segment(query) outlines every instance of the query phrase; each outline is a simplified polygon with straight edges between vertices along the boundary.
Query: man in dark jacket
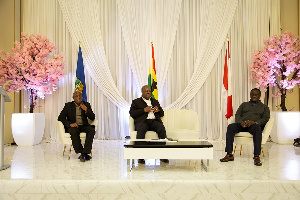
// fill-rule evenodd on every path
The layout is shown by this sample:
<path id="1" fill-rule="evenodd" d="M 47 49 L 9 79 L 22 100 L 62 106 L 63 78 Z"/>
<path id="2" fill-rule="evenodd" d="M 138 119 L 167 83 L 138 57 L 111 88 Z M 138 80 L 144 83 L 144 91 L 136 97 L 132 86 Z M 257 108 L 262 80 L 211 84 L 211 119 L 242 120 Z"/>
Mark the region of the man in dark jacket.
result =
<path id="1" fill-rule="evenodd" d="M 223 158 L 219 160 L 222 162 L 234 161 L 234 157 L 232 153 L 233 149 L 233 145 L 234 139 L 235 134 L 241 132 L 248 132 L 253 135 L 254 149 L 254 164 L 257 166 L 261 166 L 262 164 L 260 160 L 261 147 L 262 135 L 262 131 L 264 127 L 270 118 L 270 111 L 267 105 L 263 104 L 260 100 L 261 92 L 259 89 L 255 88 L 250 91 L 250 98 L 251 98 L 249 102 L 243 102 L 239 107 L 235 115 L 235 123 L 229 124 L 227 128 L 226 139 L 226 144 L 225 151 L 228 154 Z"/>
<path id="2" fill-rule="evenodd" d="M 166 136 L 166 131 L 161 119 L 160 118 L 164 116 L 164 112 L 158 101 L 153 98 L 149 98 L 151 97 L 151 91 L 150 86 L 147 85 L 143 86 L 141 90 L 143 96 L 134 100 L 133 100 L 129 111 L 130 115 L 134 120 L 135 128 L 137 132 L 137 134 L 136 138 L 139 139 L 144 139 L 147 131 L 155 131 L 160 139 L 164 139 L 168 136 Z M 161 159 L 162 162 L 168 163 L 169 161 L 166 159 Z M 139 163 L 145 163 L 145 161 L 141 159 L 139 159 Z"/>
<path id="3" fill-rule="evenodd" d="M 95 133 L 95 127 L 89 124 L 87 118 L 94 121 L 95 116 L 89 103 L 82 101 L 82 93 L 76 90 L 73 94 L 74 101 L 66 103 L 58 118 L 64 125 L 66 132 L 70 133 L 73 147 L 76 153 L 82 153 L 79 157 L 80 161 L 84 162 L 91 159 L 91 156 L 89 155 L 91 152 L 93 140 Z M 80 136 L 80 132 L 86 132 L 86 138 L 84 147 L 82 146 Z"/>

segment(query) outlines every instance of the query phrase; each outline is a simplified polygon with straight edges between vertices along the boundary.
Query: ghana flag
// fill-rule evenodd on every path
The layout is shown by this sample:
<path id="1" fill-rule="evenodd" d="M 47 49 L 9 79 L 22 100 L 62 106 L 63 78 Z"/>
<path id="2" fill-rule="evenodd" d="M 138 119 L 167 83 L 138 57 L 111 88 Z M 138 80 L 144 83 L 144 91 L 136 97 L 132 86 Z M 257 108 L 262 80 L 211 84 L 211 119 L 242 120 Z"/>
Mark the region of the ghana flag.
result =
<path id="1" fill-rule="evenodd" d="M 152 94 L 152 98 L 156 99 L 157 100 L 158 100 L 158 96 L 157 83 L 156 71 L 155 67 L 154 50 L 153 43 L 151 43 L 152 51 L 152 57 L 149 67 L 148 84 L 148 85 L 151 89 Z"/>
<path id="2" fill-rule="evenodd" d="M 80 91 L 82 93 L 83 99 L 81 100 L 86 101 L 87 101 L 86 87 L 85 80 L 84 67 L 83 63 L 83 59 L 82 55 L 81 46 L 79 45 L 78 59 L 77 66 L 76 74 L 75 87 L 75 91 Z"/>

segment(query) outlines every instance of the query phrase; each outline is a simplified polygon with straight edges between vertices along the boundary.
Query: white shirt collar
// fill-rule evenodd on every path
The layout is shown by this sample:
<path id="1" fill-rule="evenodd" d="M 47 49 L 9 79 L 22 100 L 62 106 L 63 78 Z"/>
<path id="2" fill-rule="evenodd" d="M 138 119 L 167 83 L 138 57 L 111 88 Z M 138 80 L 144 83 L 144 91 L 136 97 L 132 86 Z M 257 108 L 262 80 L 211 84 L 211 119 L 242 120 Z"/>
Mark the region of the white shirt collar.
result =
<path id="1" fill-rule="evenodd" d="M 148 100 L 143 97 L 142 98 L 145 102 L 150 101 L 151 103 L 151 96 Z"/>

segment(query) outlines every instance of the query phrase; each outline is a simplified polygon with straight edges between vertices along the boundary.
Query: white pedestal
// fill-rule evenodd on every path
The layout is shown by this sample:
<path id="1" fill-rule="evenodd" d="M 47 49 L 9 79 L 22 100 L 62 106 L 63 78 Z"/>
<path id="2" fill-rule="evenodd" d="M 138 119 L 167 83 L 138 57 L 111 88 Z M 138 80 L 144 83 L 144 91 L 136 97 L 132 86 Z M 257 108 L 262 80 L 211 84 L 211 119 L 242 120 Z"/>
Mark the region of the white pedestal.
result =
<path id="1" fill-rule="evenodd" d="M 17 145 L 35 145 L 40 143 L 43 137 L 45 125 L 45 117 L 44 113 L 14 113 L 13 115 L 12 113 L 12 118 L 11 122 L 13 138 Z"/>
<path id="2" fill-rule="evenodd" d="M 271 114 L 274 118 L 274 124 L 270 135 L 272 139 L 273 142 L 280 144 L 293 144 L 295 138 L 298 138 L 300 135 L 300 112 L 271 112 Z"/>

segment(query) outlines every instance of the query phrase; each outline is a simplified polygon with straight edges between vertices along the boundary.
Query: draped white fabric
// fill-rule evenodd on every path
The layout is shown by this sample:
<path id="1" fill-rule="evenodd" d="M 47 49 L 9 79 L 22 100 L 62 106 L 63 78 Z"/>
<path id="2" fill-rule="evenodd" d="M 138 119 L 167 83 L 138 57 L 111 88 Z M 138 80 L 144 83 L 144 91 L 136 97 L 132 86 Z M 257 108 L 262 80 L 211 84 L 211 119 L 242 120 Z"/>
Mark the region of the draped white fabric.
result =
<path id="1" fill-rule="evenodd" d="M 110 71 L 108 62 L 105 53 L 100 25 L 100 15 L 99 17 L 100 6 L 99 1 L 92 0 L 88 1 L 77 1 L 59 0 L 60 6 L 61 6 L 64 18 L 67 24 L 68 29 L 74 41 L 82 41 L 82 50 L 85 64 L 87 70 L 92 78 L 96 83 L 99 88 L 109 99 L 113 103 L 120 108 L 127 109 L 129 108 L 129 105 L 121 95 L 117 88 Z"/>
<path id="2" fill-rule="evenodd" d="M 225 138 L 226 126 L 227 121 L 224 116 L 223 109 L 224 104 L 221 93 L 226 37 L 230 37 L 231 49 L 231 62 L 233 78 L 233 107 L 235 112 L 241 102 L 248 100 L 250 90 L 254 85 L 249 79 L 251 75 L 248 66 L 252 59 L 253 52 L 263 46 L 262 41 L 271 35 L 280 33 L 280 0 L 149 0 L 100 0 L 76 1 L 59 0 L 55 1 L 47 0 L 28 0 L 22 2 L 22 31 L 29 33 L 40 33 L 46 36 L 58 47 L 57 52 L 65 53 L 67 65 L 65 70 L 66 76 L 59 82 L 58 90 L 51 95 L 47 95 L 45 100 L 39 100 L 39 106 L 34 112 L 44 112 L 46 117 L 45 139 L 57 141 L 58 137 L 55 125 L 56 118 L 66 101 L 71 101 L 73 90 L 77 64 L 78 42 L 81 41 L 85 68 L 88 99 L 99 121 L 99 127 L 95 139 L 120 139 L 129 134 L 128 121 L 128 109 L 132 100 L 140 96 L 140 87 L 146 83 L 151 56 L 150 44 L 153 40 L 158 81 L 159 100 L 164 108 L 184 108 L 196 110 L 200 118 L 200 138 L 217 140 Z M 22 100 L 24 113 L 28 110 L 27 94 L 25 93 Z M 271 99 L 271 108 L 275 106 L 275 100 Z"/>
<path id="3" fill-rule="evenodd" d="M 192 20 L 196 21 L 194 29 L 195 33 L 192 33 L 196 36 L 197 40 L 194 41 L 196 45 L 193 72 L 187 86 L 176 101 L 170 105 L 165 108 L 181 108 L 187 104 L 195 95 L 199 90 L 203 84 L 206 80 L 212 69 L 218 57 L 223 45 L 235 11 L 236 10 L 237 0 L 220 1 L 200 1 L 199 7 L 197 4 L 195 5 L 196 9 L 194 14 L 197 16 Z"/>

